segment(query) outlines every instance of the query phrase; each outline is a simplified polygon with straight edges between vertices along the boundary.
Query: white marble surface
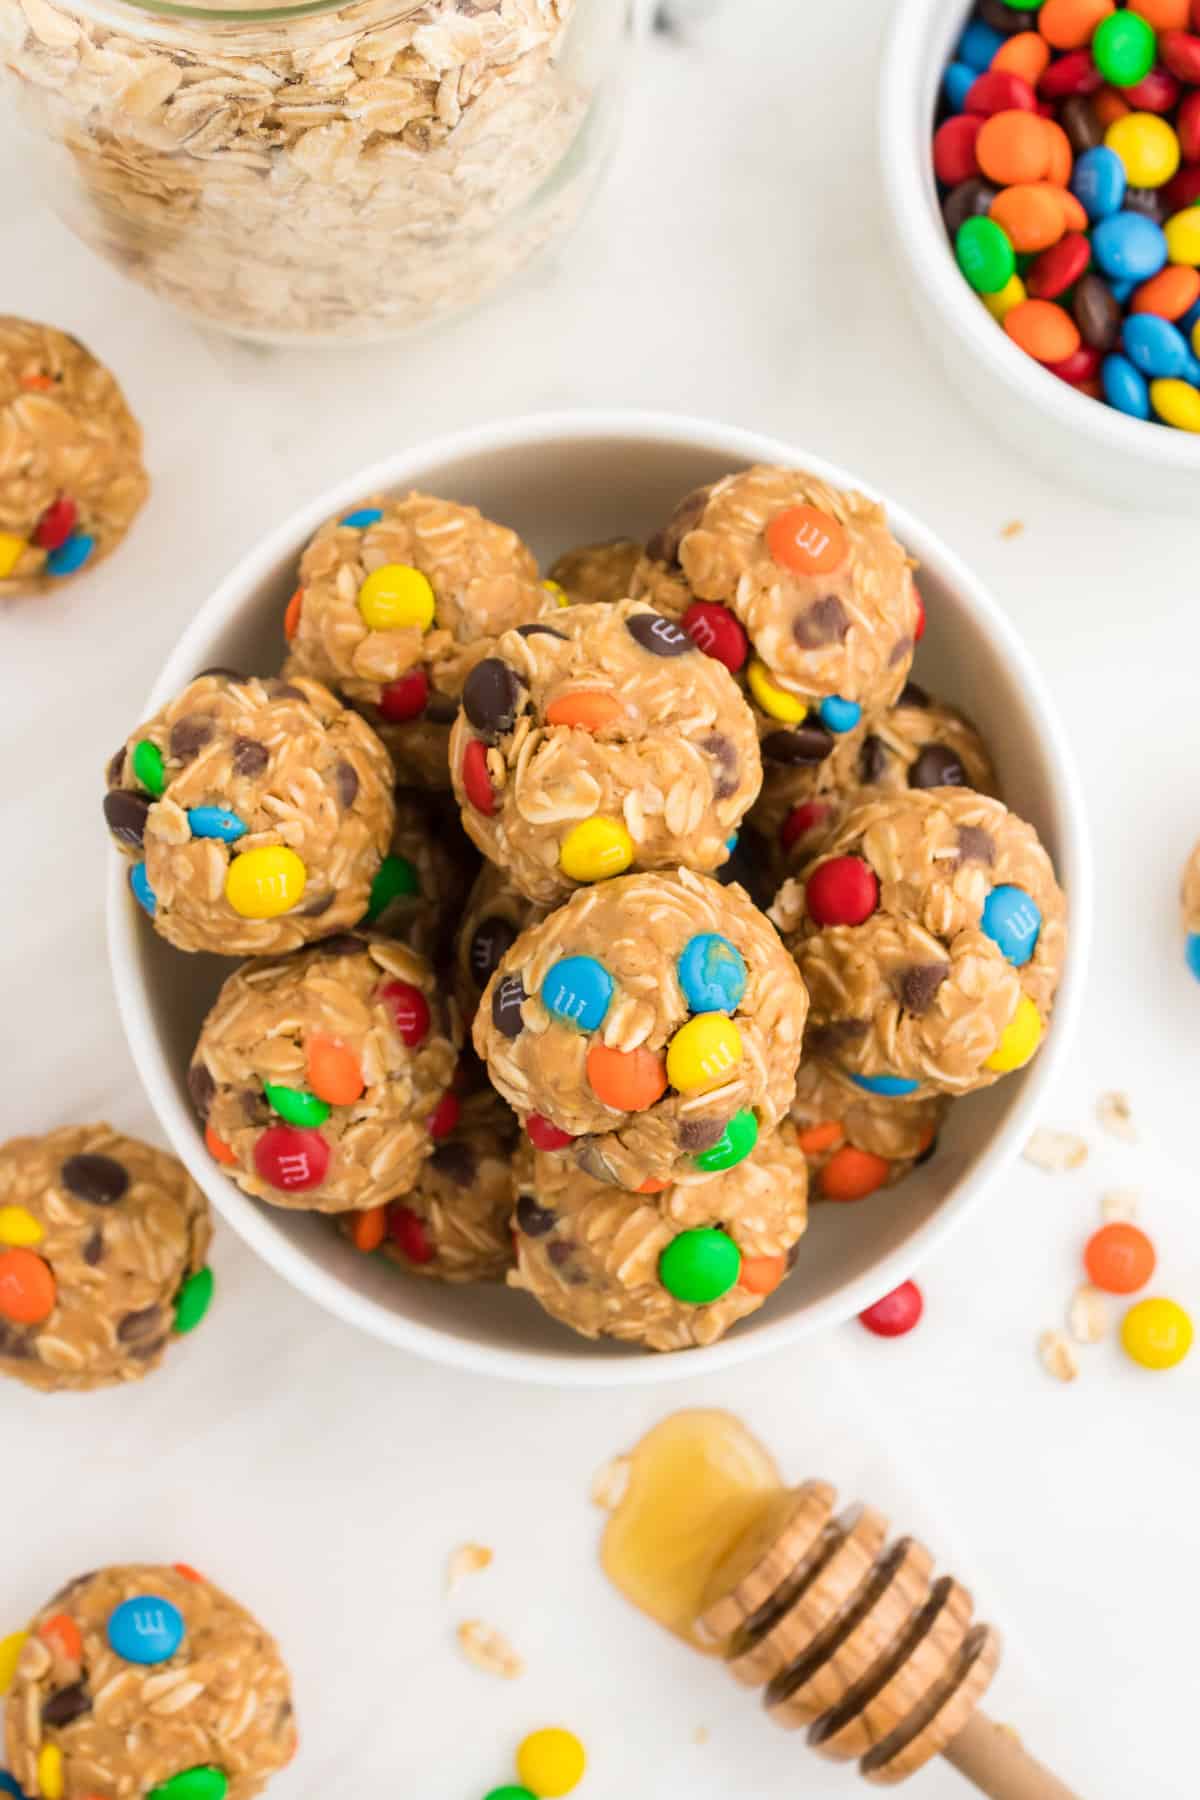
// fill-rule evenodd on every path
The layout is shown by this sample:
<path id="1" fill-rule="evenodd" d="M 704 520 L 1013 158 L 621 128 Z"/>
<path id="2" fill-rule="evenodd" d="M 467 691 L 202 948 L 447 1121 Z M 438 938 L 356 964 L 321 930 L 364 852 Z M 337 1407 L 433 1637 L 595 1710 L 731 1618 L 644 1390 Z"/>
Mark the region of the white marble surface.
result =
<path id="1" fill-rule="evenodd" d="M 1048 1122 L 1087 1129 L 1094 1151 L 1084 1171 L 1054 1179 L 1022 1165 L 923 1275 L 929 1316 L 910 1340 L 883 1345 L 852 1324 L 815 1344 L 669 1395 L 558 1395 L 483 1384 L 402 1359 L 315 1312 L 222 1232 L 216 1251 L 221 1296 L 208 1325 L 141 1391 L 48 1403 L 10 1385 L 0 1396 L 4 1615 L 13 1626 L 69 1573 L 105 1559 L 182 1557 L 208 1569 L 255 1606 L 282 1636 L 297 1673 L 304 1753 L 271 1794 L 471 1800 L 507 1777 L 510 1745 L 530 1725 L 560 1718 L 588 1739 L 595 1800 L 850 1794 L 855 1781 L 765 1725 L 740 1691 L 622 1608 L 596 1574 L 590 1472 L 669 1406 L 715 1403 L 741 1410 L 767 1434 L 789 1474 L 824 1473 L 926 1531 L 1005 1631 L 1011 1650 L 993 1701 L 1089 1800 L 1181 1800 L 1194 1789 L 1191 1715 L 1200 1356 L 1169 1377 L 1145 1378 L 1102 1345 L 1069 1390 L 1042 1376 L 1032 1353 L 1037 1332 L 1058 1320 L 1105 1186 L 1137 1185 L 1163 1257 L 1162 1288 L 1200 1307 L 1192 1119 L 1197 993 L 1181 973 L 1173 889 L 1199 822 L 1187 777 L 1195 756 L 1195 524 L 1115 514 L 1038 481 L 963 415 L 914 329 L 883 246 L 874 164 L 873 81 L 887 1 L 732 0 L 648 49 L 620 160 L 600 205 L 558 264 L 485 314 L 406 349 L 278 355 L 198 336 L 88 257 L 41 208 L 12 149 L 5 151 L 6 307 L 73 328 L 115 364 L 147 428 L 155 501 L 126 550 L 83 584 L 0 617 L 3 1126 L 8 1133 L 98 1114 L 155 1134 L 117 1029 L 101 932 L 99 775 L 182 625 L 233 557 L 299 499 L 398 444 L 486 417 L 567 404 L 646 403 L 748 423 L 824 450 L 922 512 L 992 583 L 1050 671 L 1084 768 L 1100 862 L 1099 936 L 1086 1026 Z M 457 1660 L 452 1626 L 470 1612 L 508 1629 L 530 1665 L 517 1685 L 494 1684 Z M 494 1545 L 496 1567 L 450 1606 L 440 1591 L 444 1556 L 464 1536 Z M 1112 1086 L 1132 1093 L 1142 1137 L 1134 1149 L 1102 1137 L 1091 1120 L 1097 1093 Z M 962 1786 L 939 1768 L 911 1790 L 947 1800 Z"/>

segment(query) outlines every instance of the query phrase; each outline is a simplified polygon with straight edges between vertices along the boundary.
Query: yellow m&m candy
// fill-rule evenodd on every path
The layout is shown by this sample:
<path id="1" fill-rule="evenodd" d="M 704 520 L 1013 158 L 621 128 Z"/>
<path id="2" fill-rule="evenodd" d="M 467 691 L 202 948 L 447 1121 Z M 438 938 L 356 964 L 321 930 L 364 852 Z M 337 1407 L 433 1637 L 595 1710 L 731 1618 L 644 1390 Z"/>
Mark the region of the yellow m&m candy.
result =
<path id="1" fill-rule="evenodd" d="M 28 1636 L 27 1631 L 21 1630 L 0 1638 L 0 1696 L 5 1696 L 12 1684 L 21 1650 Z"/>
<path id="2" fill-rule="evenodd" d="M 568 595 L 559 582 L 550 578 L 545 578 L 542 583 L 543 588 L 553 597 L 557 606 L 561 609 L 568 607 L 570 603 Z"/>
<path id="3" fill-rule="evenodd" d="M 518 1777 L 523 1786 L 540 1800 L 558 1800 L 572 1791 L 583 1778 L 587 1764 L 583 1745 L 573 1733 L 561 1728 L 546 1728 L 532 1733 L 524 1739 L 517 1751 L 516 1762 Z"/>
<path id="4" fill-rule="evenodd" d="M 667 1047 L 666 1064 L 668 1081 L 679 1093 L 697 1092 L 717 1085 L 739 1064 L 743 1056 L 741 1035 L 735 1023 L 724 1014 L 708 1013 L 693 1018 L 676 1033 Z"/>
<path id="5" fill-rule="evenodd" d="M 27 547 L 25 540 L 13 534 L 0 532 L 0 580 L 10 576 Z"/>
<path id="6" fill-rule="evenodd" d="M 40 1242 L 44 1236 L 44 1229 L 37 1219 L 23 1206 L 9 1205 L 0 1208 L 0 1245 L 19 1247 L 30 1247 Z"/>
<path id="7" fill-rule="evenodd" d="M 243 917 L 253 919 L 273 918 L 289 911 L 299 902 L 305 890 L 307 871 L 301 858 L 290 847 L 270 846 L 249 850 L 231 861 L 225 881 L 225 896 L 233 910 Z"/>
<path id="8" fill-rule="evenodd" d="M 1144 1368 L 1159 1371 L 1174 1367 L 1186 1357 L 1192 1346 L 1194 1333 L 1191 1319 L 1183 1308 L 1168 1298 L 1151 1298 L 1134 1305 L 1126 1315 L 1121 1328 L 1121 1344 L 1130 1358 Z"/>
<path id="9" fill-rule="evenodd" d="M 771 717 L 786 723 L 801 723 L 806 716 L 808 709 L 805 703 L 796 696 L 775 684 L 763 663 L 757 659 L 750 661 L 747 671 L 747 679 L 752 695 L 761 709 Z"/>
<path id="10" fill-rule="evenodd" d="M 986 1061 L 985 1067 L 993 1072 L 1004 1073 L 1012 1072 L 1022 1067 L 1032 1058 L 1040 1043 L 1043 1033 L 1042 1021 L 1036 1006 L 1031 999 L 1023 995 L 1012 1018 L 1002 1034 L 997 1048 Z"/>
<path id="11" fill-rule="evenodd" d="M 44 1800 L 61 1800 L 65 1790 L 62 1753 L 56 1744 L 47 1743 L 42 1746 L 37 1763 L 37 1775 L 40 1794 Z"/>
<path id="12" fill-rule="evenodd" d="M 1014 274 L 1000 290 L 994 293 L 984 293 L 979 296 L 989 312 L 998 322 L 1002 323 L 1007 314 L 1027 299 L 1027 290 L 1019 275 Z"/>
<path id="13" fill-rule="evenodd" d="M 1174 129 L 1165 119 L 1147 112 L 1131 112 L 1114 121 L 1106 132 L 1105 143 L 1123 162 L 1128 184 L 1137 188 L 1161 187 L 1171 180 L 1179 168 L 1181 157 L 1180 141 Z"/>
<path id="14" fill-rule="evenodd" d="M 596 816 L 578 824 L 567 833 L 560 848 L 559 860 L 561 871 L 571 879 L 584 883 L 590 883 L 618 875 L 630 867 L 634 857 L 633 841 L 623 824 L 611 818 Z"/>
<path id="15" fill-rule="evenodd" d="M 1188 432 L 1200 433 L 1200 389 L 1185 380 L 1172 378 L 1161 378 L 1150 382 L 1151 403 L 1156 414 L 1169 425 Z"/>
<path id="16" fill-rule="evenodd" d="M 1193 205 L 1174 215 L 1163 228 L 1167 243 L 1169 261 L 1173 264 L 1189 266 L 1200 266 L 1200 206 Z"/>
<path id="17" fill-rule="evenodd" d="M 414 627 L 425 632 L 433 622 L 435 614 L 435 595 L 424 573 L 407 565 L 387 564 L 369 574 L 358 589 L 357 604 L 364 622 L 371 630 L 393 630 Z"/>

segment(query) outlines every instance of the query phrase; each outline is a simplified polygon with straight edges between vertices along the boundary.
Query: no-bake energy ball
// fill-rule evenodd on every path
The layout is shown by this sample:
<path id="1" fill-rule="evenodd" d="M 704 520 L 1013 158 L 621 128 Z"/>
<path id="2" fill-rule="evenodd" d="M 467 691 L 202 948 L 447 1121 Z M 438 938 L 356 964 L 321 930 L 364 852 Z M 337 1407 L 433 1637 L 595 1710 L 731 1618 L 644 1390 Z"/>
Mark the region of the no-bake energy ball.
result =
<path id="1" fill-rule="evenodd" d="M 290 645 L 285 675 L 304 674 L 325 682 L 381 729 L 401 779 L 448 788 L 447 738 L 467 674 L 504 632 L 554 609 L 554 600 L 539 580 L 535 559 L 515 532 L 482 516 L 476 508 L 414 492 L 400 499 L 379 496 L 322 526 L 302 555 L 298 587 L 285 612 L 285 631 Z"/>
<path id="2" fill-rule="evenodd" d="M 458 1108 L 443 1105 L 454 1077 L 460 1036 L 456 1005 L 445 999 L 428 964 L 403 944 L 348 935 L 332 938 L 296 956 L 251 961 L 229 976 L 202 1028 L 187 1080 L 211 1152 L 243 1190 L 282 1207 L 331 1212 L 372 1207 L 409 1189 Z"/>
<path id="3" fill-rule="evenodd" d="M 622 1192 L 555 1155 L 522 1150 L 517 1164 L 518 1201 L 514 1223 L 518 1265 L 509 1283 L 527 1290 L 554 1317 L 586 1337 L 609 1336 L 661 1351 L 715 1343 L 735 1321 L 758 1309 L 788 1274 L 807 1221 L 807 1168 L 793 1128 L 788 1123 L 763 1139 L 745 1161 L 700 1186 L 670 1187 L 646 1196 Z"/>
<path id="4" fill-rule="evenodd" d="M 822 1062 L 806 1060 L 799 1071 L 791 1115 L 811 1176 L 811 1199 L 852 1203 L 897 1182 L 933 1153 L 942 1120 L 951 1102 L 941 1094 L 912 1102 L 864 1092 Z"/>
<path id="5" fill-rule="evenodd" d="M 849 730 L 867 713 L 893 704 L 903 687 L 923 619 L 907 556 L 888 529 L 883 507 L 857 492 L 838 490 L 802 471 L 760 465 L 690 494 L 649 545 L 633 589 L 677 617 L 708 653 L 745 678 L 751 696 L 774 729 L 788 731 L 813 714 L 834 734 Z"/>
<path id="6" fill-rule="evenodd" d="M 505 1104 L 488 1088 L 466 1098 L 458 1124 L 434 1148 L 409 1191 L 390 1204 L 339 1219 L 339 1227 L 361 1251 L 376 1251 L 409 1273 L 450 1283 L 501 1282 L 514 1261 L 511 1221 L 515 1199 L 513 1160 L 517 1124 Z"/>
<path id="7" fill-rule="evenodd" d="M 484 864 L 475 880 L 455 937 L 455 974 L 456 992 L 464 1021 L 472 1022 L 485 988 L 503 958 L 524 928 L 545 918 L 548 909 L 528 899 L 515 888 L 506 874 L 491 863 Z"/>
<path id="8" fill-rule="evenodd" d="M 439 965 L 451 955 L 457 926 L 480 859 L 463 832 L 450 795 L 398 787 L 395 794 L 395 822 L 388 853 L 373 884 L 366 921 L 374 929 L 398 939 Z"/>
<path id="9" fill-rule="evenodd" d="M 357 923 L 367 911 L 393 827 L 392 772 L 386 753 L 369 726 L 316 681 L 279 682 L 214 671 L 201 676 L 127 740 L 108 765 L 104 816 L 117 847 L 136 860 L 130 872 L 131 889 L 159 933 L 179 949 L 225 955 L 278 954 Z"/>
<path id="10" fill-rule="evenodd" d="M 809 761 L 779 762 L 764 754 L 764 784 L 751 821 L 794 867 L 810 858 L 836 827 L 849 799 L 858 790 L 886 792 L 956 786 L 995 795 L 998 782 L 988 749 L 973 724 L 959 711 L 931 697 L 922 687 L 910 680 L 895 707 L 865 719 L 855 731 L 837 740 L 827 734 L 823 754 Z"/>
<path id="11" fill-rule="evenodd" d="M 613 540 L 583 545 L 562 554 L 551 567 L 548 578 L 564 591 L 571 603 L 616 602 L 631 595 L 633 574 L 642 558 L 642 546 L 632 539 L 619 538 Z"/>
<path id="12" fill-rule="evenodd" d="M 5 315 L 0 318 L 0 596 L 45 590 L 99 560 L 120 542 L 148 494 L 149 482 L 141 459 L 142 434 L 113 375 L 74 338 L 48 326 Z"/>
<path id="13" fill-rule="evenodd" d="M 894 1098 L 966 1093 L 988 1085 L 1033 1058 L 1048 1023 L 1065 953 L 1067 904 L 1035 831 L 995 800 L 959 788 L 908 791 L 854 803 L 816 861 L 782 888 L 770 913 L 791 944 L 811 997 L 811 1025 L 822 1057 L 837 1064 L 862 1091 Z"/>
<path id="14" fill-rule="evenodd" d="M 639 601 L 571 607 L 553 620 L 506 634 L 468 677 L 451 742 L 451 769 L 467 832 L 488 858 L 505 869 L 522 893 L 548 904 L 576 888 L 629 870 L 685 865 L 709 872 L 728 860 L 730 840 L 759 790 L 761 769 L 754 723 L 728 671 L 702 654 L 678 625 Z"/>
<path id="15" fill-rule="evenodd" d="M 14 1138 L 0 1148 L 0 1372 L 41 1390 L 85 1390 L 138 1379 L 157 1366 L 172 1335 L 189 1331 L 202 1319 L 212 1293 L 212 1275 L 205 1262 L 211 1232 L 206 1200 L 176 1158 L 101 1125 L 68 1126 L 39 1137 Z"/>
<path id="16" fill-rule="evenodd" d="M 241 1605 L 184 1564 L 111 1566 L 69 1582 L 30 1622 L 22 1638 L 5 1715 L 7 1758 L 13 1775 L 28 1800 L 135 1800 L 251 1800 L 294 1755 L 297 1739 L 288 1673 L 274 1640 Z"/>
<path id="17" fill-rule="evenodd" d="M 805 988 L 777 935 L 741 889 L 683 870 L 621 878 L 578 893 L 541 923 L 525 930 L 504 956 L 485 993 L 474 1023 L 474 1043 L 500 1093 L 515 1108 L 536 1148 L 567 1151 L 592 1175 L 635 1190 L 668 1182 L 703 1182 L 743 1161 L 762 1134 L 775 1129 L 791 1103 L 807 1008 Z"/>

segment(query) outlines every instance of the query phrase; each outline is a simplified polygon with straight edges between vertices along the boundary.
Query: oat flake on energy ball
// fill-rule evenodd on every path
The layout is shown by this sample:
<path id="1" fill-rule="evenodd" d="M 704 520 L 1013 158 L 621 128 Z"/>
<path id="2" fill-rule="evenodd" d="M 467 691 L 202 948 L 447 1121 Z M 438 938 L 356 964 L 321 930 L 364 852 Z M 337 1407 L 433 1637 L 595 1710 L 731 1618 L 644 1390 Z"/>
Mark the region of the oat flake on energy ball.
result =
<path id="1" fill-rule="evenodd" d="M 621 8 L 580 0 L 370 0 L 301 17 L 235 18 L 223 0 L 206 17 L 167 18 L 110 0 L 8 0 L 0 17 L 0 44 L 26 121 L 39 141 L 59 210 L 82 238 L 137 281 L 195 318 L 268 340 L 387 336 L 477 302 L 576 219 L 608 146 L 606 75 L 625 31 Z"/>

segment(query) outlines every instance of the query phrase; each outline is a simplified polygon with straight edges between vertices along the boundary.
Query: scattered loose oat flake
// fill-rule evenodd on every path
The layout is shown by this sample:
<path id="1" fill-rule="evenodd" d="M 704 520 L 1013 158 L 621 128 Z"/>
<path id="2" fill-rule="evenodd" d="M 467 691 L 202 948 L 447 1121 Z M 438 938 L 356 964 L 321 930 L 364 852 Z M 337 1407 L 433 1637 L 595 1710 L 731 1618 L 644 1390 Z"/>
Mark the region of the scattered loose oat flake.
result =
<path id="1" fill-rule="evenodd" d="M 709 1729 L 705 1726 L 698 1726 L 693 1733 L 693 1742 L 698 1746 L 703 1746 L 708 1743 L 710 1734 Z"/>
<path id="2" fill-rule="evenodd" d="M 461 1651 L 468 1661 L 482 1672 L 508 1680 L 517 1679 L 524 1671 L 524 1662 L 501 1632 L 479 1620 L 467 1620 L 458 1626 L 457 1639 Z"/>
<path id="3" fill-rule="evenodd" d="M 446 1581 L 447 1593 L 452 1595 L 466 1578 L 487 1568 L 493 1560 L 493 1553 L 490 1548 L 474 1542 L 467 1542 L 457 1547 L 448 1558 Z"/>
<path id="4" fill-rule="evenodd" d="M 1039 1126 L 1024 1147 L 1023 1158 L 1043 1170 L 1054 1173 L 1072 1170 L 1082 1166 L 1086 1161 L 1089 1153 L 1086 1141 L 1076 1134 Z"/>
<path id="5" fill-rule="evenodd" d="M 1101 1198 L 1100 1209 L 1104 1223 L 1125 1222 L 1135 1221 L 1139 1215 L 1140 1201 L 1137 1190 L 1131 1189 L 1108 1190 Z"/>
<path id="6" fill-rule="evenodd" d="M 1068 1311 L 1068 1327 L 1072 1338 L 1080 1344 L 1093 1344 L 1101 1341 L 1107 1333 L 1109 1325 L 1109 1314 L 1107 1302 L 1100 1290 L 1088 1283 L 1080 1285 L 1072 1298 Z"/>
<path id="7" fill-rule="evenodd" d="M 1102 1128 L 1111 1135 L 1130 1143 L 1136 1142 L 1138 1134 L 1133 1122 L 1131 1104 L 1128 1096 L 1120 1091 L 1102 1093 L 1097 1104 L 1097 1118 Z"/>
<path id="8" fill-rule="evenodd" d="M 1075 1350 L 1061 1331 L 1047 1330 L 1040 1335 L 1037 1346 L 1040 1361 L 1047 1372 L 1060 1382 L 1072 1382 L 1079 1376 L 1079 1365 Z"/>
<path id="9" fill-rule="evenodd" d="M 1008 521 L 1001 527 L 1000 536 L 1007 540 L 1015 539 L 1025 532 L 1025 523 L 1017 518 Z"/>
<path id="10" fill-rule="evenodd" d="M 590 1493 L 592 1503 L 603 1510 L 614 1511 L 624 1497 L 633 1460 L 628 1456 L 619 1456 L 611 1459 L 598 1470 L 593 1480 Z"/>

